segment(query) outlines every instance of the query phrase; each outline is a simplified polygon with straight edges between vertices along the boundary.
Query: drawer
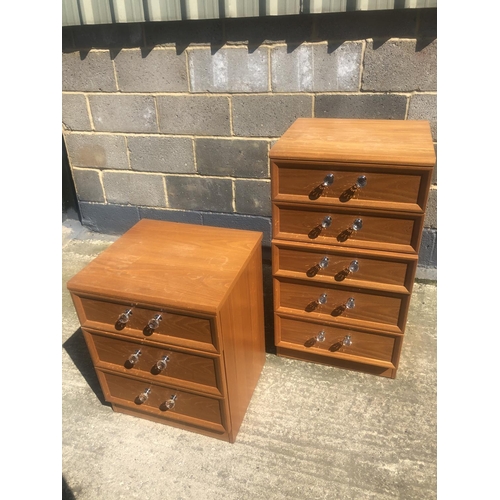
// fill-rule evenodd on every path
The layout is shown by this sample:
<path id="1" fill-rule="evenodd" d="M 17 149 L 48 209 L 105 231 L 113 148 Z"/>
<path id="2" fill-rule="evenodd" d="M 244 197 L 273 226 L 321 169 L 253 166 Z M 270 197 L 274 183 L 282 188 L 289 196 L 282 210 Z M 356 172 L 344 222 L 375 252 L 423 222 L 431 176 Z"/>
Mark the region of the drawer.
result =
<path id="1" fill-rule="evenodd" d="M 279 277 L 297 278 L 313 282 L 336 284 L 340 286 L 357 286 L 379 290 L 392 291 L 398 293 L 411 293 L 418 257 L 414 255 L 370 251 L 358 249 L 354 250 L 321 245 L 309 245 L 289 243 L 278 240 L 273 240 L 273 274 Z"/>
<path id="2" fill-rule="evenodd" d="M 133 409 L 138 409 L 153 416 L 175 421 L 198 427 L 206 428 L 223 433 L 225 428 L 223 405 L 223 400 L 180 390 L 176 388 L 164 385 L 152 384 L 146 381 L 129 377 L 100 369 L 96 369 L 97 373 L 106 401 Z M 141 395 L 150 390 L 146 400 L 141 402 Z"/>
<path id="3" fill-rule="evenodd" d="M 420 242 L 423 216 L 409 213 L 388 213 L 366 210 L 352 210 L 340 208 L 329 208 L 311 207 L 287 204 L 273 204 L 273 238 L 313 243 L 318 243 L 350 248 L 360 248 L 407 253 L 418 253 Z"/>
<path id="4" fill-rule="evenodd" d="M 310 318 L 344 326 L 359 327 L 363 329 L 371 329 L 393 333 L 402 334 L 406 320 L 407 310 L 410 295 L 403 295 L 385 292 L 368 291 L 357 288 L 338 287 L 319 284 L 311 284 L 279 278 L 274 280 L 274 296 L 276 311 L 284 314 L 288 313 L 299 316 L 303 319 Z"/>
<path id="5" fill-rule="evenodd" d="M 389 368 L 394 368 L 393 360 L 398 356 L 402 337 L 398 336 L 387 335 L 375 333 L 366 333 L 358 330 L 326 325 L 277 316 L 275 320 L 277 325 L 277 346 L 286 347 L 323 355 L 327 357 L 334 357 L 358 362 L 374 364 Z"/>
<path id="6" fill-rule="evenodd" d="M 203 355 L 194 351 L 183 351 L 170 347 L 159 347 L 145 341 L 141 343 L 114 335 L 108 335 L 100 332 L 83 329 L 84 336 L 95 366 L 99 368 L 105 368 L 147 378 L 151 381 L 159 380 L 164 383 L 179 385 L 193 390 L 202 391 L 219 396 L 223 394 L 221 379 L 220 358 L 216 355 Z"/>
<path id="7" fill-rule="evenodd" d="M 273 176 L 273 201 L 287 202 L 359 207 L 398 211 L 424 212 L 426 206 L 432 169 L 399 166 L 395 167 L 381 166 L 317 163 L 319 162 L 272 162 Z"/>
<path id="8" fill-rule="evenodd" d="M 148 339 L 154 342 L 158 342 L 215 352 L 218 351 L 217 341 L 213 324 L 210 318 L 197 317 L 162 311 L 157 309 L 120 303 L 72 294 L 73 301 L 78 314 L 81 325 L 88 328 L 113 332 L 119 332 L 124 335 L 137 339 Z M 159 314 L 162 318 L 158 323 L 158 327 L 153 330 L 147 326 L 150 320 Z M 127 323 L 123 324 L 118 322 L 118 318 L 127 310 L 132 310 Z"/>

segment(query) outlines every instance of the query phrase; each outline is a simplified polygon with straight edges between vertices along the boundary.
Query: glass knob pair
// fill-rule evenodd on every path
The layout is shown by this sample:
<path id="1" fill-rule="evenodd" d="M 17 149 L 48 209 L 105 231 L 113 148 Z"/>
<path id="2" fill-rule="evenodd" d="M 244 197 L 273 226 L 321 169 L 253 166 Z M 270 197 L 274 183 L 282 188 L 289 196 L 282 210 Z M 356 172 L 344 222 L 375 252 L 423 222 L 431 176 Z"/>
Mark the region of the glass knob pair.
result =
<path id="1" fill-rule="evenodd" d="M 316 341 L 320 342 L 324 342 L 326 338 L 326 335 L 324 330 L 322 330 L 314 337 Z M 342 343 L 345 346 L 351 346 L 352 344 L 352 340 L 350 335 L 347 335 L 343 338 Z"/>
<path id="2" fill-rule="evenodd" d="M 117 321 L 119 324 L 124 325 L 129 322 L 130 318 L 133 314 L 132 309 L 127 309 L 127 310 L 120 314 Z M 160 314 L 156 314 L 154 317 L 149 320 L 148 325 L 147 325 L 149 329 L 154 330 L 158 328 L 161 320 L 162 320 L 162 316 Z"/>
<path id="3" fill-rule="evenodd" d="M 167 400 L 160 405 L 161 410 L 170 410 L 174 408 L 177 399 L 177 395 L 172 395 L 170 399 Z M 148 399 L 151 393 L 151 388 L 146 388 L 142 393 L 137 396 L 136 400 L 138 404 L 142 404 L 146 402 Z"/>
<path id="4" fill-rule="evenodd" d="M 158 371 L 162 371 L 166 369 L 169 359 L 168 355 L 164 355 L 160 360 L 159 359 L 155 365 L 155 366 Z M 128 361 L 131 365 L 133 365 L 137 364 L 142 353 L 140 349 L 139 349 L 129 356 Z"/>

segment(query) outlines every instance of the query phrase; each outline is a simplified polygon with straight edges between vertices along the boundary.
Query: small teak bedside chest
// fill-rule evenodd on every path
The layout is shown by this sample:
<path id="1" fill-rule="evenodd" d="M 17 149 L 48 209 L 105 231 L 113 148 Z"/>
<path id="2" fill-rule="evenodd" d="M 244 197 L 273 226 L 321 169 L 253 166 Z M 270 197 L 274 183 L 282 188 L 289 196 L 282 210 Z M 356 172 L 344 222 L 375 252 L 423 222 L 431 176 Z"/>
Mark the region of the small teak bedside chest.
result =
<path id="1" fill-rule="evenodd" d="M 425 212 L 435 158 L 429 122 L 423 121 L 331 119 L 323 118 L 302 118 L 295 121 L 270 151 L 273 230 L 272 250 L 275 323 L 275 342 L 278 355 L 396 378 L 412 289 L 417 265 Z"/>
<path id="2" fill-rule="evenodd" d="M 262 234 L 258 232 L 147 220 L 143 219 L 128 231 L 71 279 L 67 285 L 72 297 L 89 351 L 105 398 L 116 411 L 193 431 L 227 441 L 234 442 L 260 375 L 265 359 L 261 244 Z"/>

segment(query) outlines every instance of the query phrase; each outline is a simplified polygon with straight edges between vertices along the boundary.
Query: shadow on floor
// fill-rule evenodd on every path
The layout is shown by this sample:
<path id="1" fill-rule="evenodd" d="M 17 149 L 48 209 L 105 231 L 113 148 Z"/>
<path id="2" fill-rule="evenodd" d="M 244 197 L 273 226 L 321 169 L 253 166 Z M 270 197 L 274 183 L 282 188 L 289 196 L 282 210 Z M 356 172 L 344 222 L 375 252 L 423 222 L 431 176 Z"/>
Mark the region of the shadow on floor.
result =
<path id="1" fill-rule="evenodd" d="M 110 407 L 111 405 L 105 401 L 104 396 L 102 391 L 86 344 L 83 335 L 81 328 L 79 328 L 63 345 L 63 346 L 75 365 L 97 397 L 102 404 Z"/>

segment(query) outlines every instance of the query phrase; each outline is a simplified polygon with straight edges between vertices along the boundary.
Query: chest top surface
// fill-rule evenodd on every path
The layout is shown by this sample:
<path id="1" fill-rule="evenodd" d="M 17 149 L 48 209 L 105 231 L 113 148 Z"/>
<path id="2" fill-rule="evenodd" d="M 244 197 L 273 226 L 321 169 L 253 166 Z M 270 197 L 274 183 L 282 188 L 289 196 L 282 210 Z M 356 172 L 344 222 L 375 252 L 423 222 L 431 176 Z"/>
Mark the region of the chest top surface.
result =
<path id="1" fill-rule="evenodd" d="M 229 290 L 255 249 L 260 243 L 263 234 L 258 232 L 142 219 L 134 226 L 72 278 L 66 285 L 71 292 L 119 300 L 157 305 L 165 307 L 199 311 L 212 314 L 217 311 Z"/>
<path id="2" fill-rule="evenodd" d="M 412 120 L 374 120 L 311 118 L 298 118 L 271 149 L 270 154 L 271 159 L 307 160 L 398 165 L 412 165 L 432 168 L 435 162 L 435 154 L 430 127 L 428 121 Z"/>

